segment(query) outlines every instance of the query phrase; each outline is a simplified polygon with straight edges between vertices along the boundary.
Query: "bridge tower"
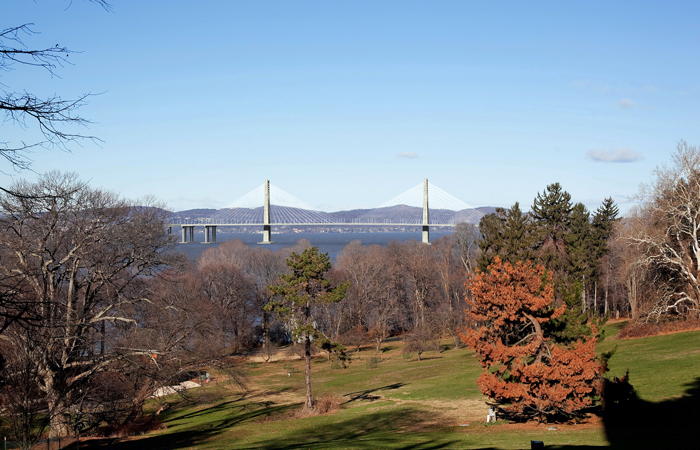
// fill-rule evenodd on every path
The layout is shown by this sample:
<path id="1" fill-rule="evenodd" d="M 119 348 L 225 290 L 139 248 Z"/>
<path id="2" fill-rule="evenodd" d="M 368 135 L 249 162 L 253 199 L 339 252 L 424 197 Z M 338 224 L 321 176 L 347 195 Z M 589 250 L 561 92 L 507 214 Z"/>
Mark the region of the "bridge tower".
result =
<path id="1" fill-rule="evenodd" d="M 423 200 L 423 209 L 422 232 L 422 243 L 430 245 L 429 236 L 429 216 L 428 193 L 428 179 L 426 178 L 424 179 Z"/>
<path id="2" fill-rule="evenodd" d="M 263 241 L 258 244 L 269 244 L 273 243 L 271 240 L 271 226 L 270 203 L 270 184 L 269 180 L 266 180 L 264 186 L 264 206 L 263 229 Z"/>

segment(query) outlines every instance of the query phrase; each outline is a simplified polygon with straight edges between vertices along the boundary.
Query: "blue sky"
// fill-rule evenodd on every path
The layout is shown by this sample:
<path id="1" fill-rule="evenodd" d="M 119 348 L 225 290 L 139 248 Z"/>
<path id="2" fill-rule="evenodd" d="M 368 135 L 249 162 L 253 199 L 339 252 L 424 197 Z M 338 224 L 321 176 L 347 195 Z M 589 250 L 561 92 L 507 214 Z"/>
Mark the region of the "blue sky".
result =
<path id="1" fill-rule="evenodd" d="M 32 22 L 40 34 L 24 39 L 28 46 L 62 45 L 81 52 L 68 57 L 74 64 L 58 69 L 54 79 L 42 70 L 22 68 L 0 74 L 5 88 L 70 98 L 86 92 L 99 93 L 79 113 L 94 122 L 85 132 L 102 138 L 104 144 L 71 145 L 72 153 L 36 150 L 33 168 L 39 173 L 54 169 L 77 172 L 93 186 L 111 189 L 131 199 L 153 194 L 174 210 L 225 207 L 267 180 L 317 208 L 328 210 L 375 207 L 429 178 L 430 182 L 472 206 L 509 206 L 518 201 L 528 210 L 536 194 L 555 181 L 592 210 L 611 195 L 625 212 L 640 183 L 650 181 L 654 168 L 666 161 L 680 139 L 700 146 L 700 2 L 361 2 L 113 1 L 113 13 L 84 1 L 13 0 L 4 5 L 0 28 Z M 34 131 L 5 121 L 0 127 L 2 141 L 31 140 Z M 6 164 L 0 183 L 37 176 L 31 172 L 16 173 Z"/>

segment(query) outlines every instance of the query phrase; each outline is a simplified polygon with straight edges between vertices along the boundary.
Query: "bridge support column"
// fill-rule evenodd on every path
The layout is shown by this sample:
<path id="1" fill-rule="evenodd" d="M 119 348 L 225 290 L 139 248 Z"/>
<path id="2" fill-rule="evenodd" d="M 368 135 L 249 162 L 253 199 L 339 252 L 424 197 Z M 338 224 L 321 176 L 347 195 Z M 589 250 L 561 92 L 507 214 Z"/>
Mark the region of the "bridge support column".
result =
<path id="1" fill-rule="evenodd" d="M 183 225 L 181 226 L 182 234 L 182 239 L 181 243 L 186 243 L 193 242 L 194 240 L 194 230 L 195 226 L 193 225 Z"/>
<path id="2" fill-rule="evenodd" d="M 428 194 L 428 180 L 426 177 L 424 180 L 423 207 L 423 217 L 422 224 L 423 222 L 422 231 L 422 243 L 430 245 L 429 236 L 429 217 Z"/>
<path id="3" fill-rule="evenodd" d="M 216 243 L 216 226 L 209 225 L 205 225 L 205 230 L 204 243 Z"/>
<path id="4" fill-rule="evenodd" d="M 263 241 L 258 244 L 269 244 L 273 243 L 271 240 L 271 227 L 270 204 L 270 189 L 269 180 L 266 180 L 264 186 L 264 206 L 263 229 Z"/>
<path id="5" fill-rule="evenodd" d="M 215 242 L 216 242 L 216 225 L 204 225 L 204 243 L 207 244 L 211 244 Z"/>

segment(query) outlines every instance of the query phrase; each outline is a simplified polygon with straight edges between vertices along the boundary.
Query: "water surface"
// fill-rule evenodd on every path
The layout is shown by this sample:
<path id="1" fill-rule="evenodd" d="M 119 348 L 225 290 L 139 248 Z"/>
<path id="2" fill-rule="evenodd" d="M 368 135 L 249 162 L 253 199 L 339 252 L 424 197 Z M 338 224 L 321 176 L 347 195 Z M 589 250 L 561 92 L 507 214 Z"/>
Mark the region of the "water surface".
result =
<path id="1" fill-rule="evenodd" d="M 251 247 L 258 246 L 276 250 L 292 246 L 301 239 L 307 239 L 322 252 L 328 252 L 332 262 L 346 245 L 355 240 L 360 240 L 363 245 L 372 245 L 377 244 L 385 246 L 392 241 L 404 242 L 411 240 L 421 241 L 421 232 L 387 232 L 323 233 L 285 233 L 272 235 L 273 244 L 259 244 L 262 240 L 262 234 L 240 233 L 227 233 L 217 232 L 217 243 L 203 244 L 204 232 L 195 233 L 194 242 L 177 245 L 176 250 L 185 254 L 192 260 L 196 260 L 205 250 L 215 247 L 228 240 L 239 240 Z M 431 242 L 442 236 L 452 234 L 451 232 L 435 232 L 430 233 Z"/>

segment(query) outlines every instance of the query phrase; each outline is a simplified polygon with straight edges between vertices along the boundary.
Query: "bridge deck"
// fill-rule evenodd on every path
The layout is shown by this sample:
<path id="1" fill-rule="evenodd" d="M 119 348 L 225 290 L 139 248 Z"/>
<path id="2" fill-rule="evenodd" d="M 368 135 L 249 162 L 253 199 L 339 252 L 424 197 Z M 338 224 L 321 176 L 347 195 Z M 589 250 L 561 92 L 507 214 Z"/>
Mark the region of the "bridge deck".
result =
<path id="1" fill-rule="evenodd" d="M 319 223 L 271 223 L 270 226 L 414 226 L 418 227 L 425 225 L 421 223 L 413 223 L 375 222 L 321 222 Z M 199 222 L 195 223 L 176 223 L 166 224 L 167 227 L 188 226 L 263 226 L 263 223 L 212 223 Z M 455 227 L 456 223 L 448 223 L 446 224 L 426 224 L 430 227 Z"/>

